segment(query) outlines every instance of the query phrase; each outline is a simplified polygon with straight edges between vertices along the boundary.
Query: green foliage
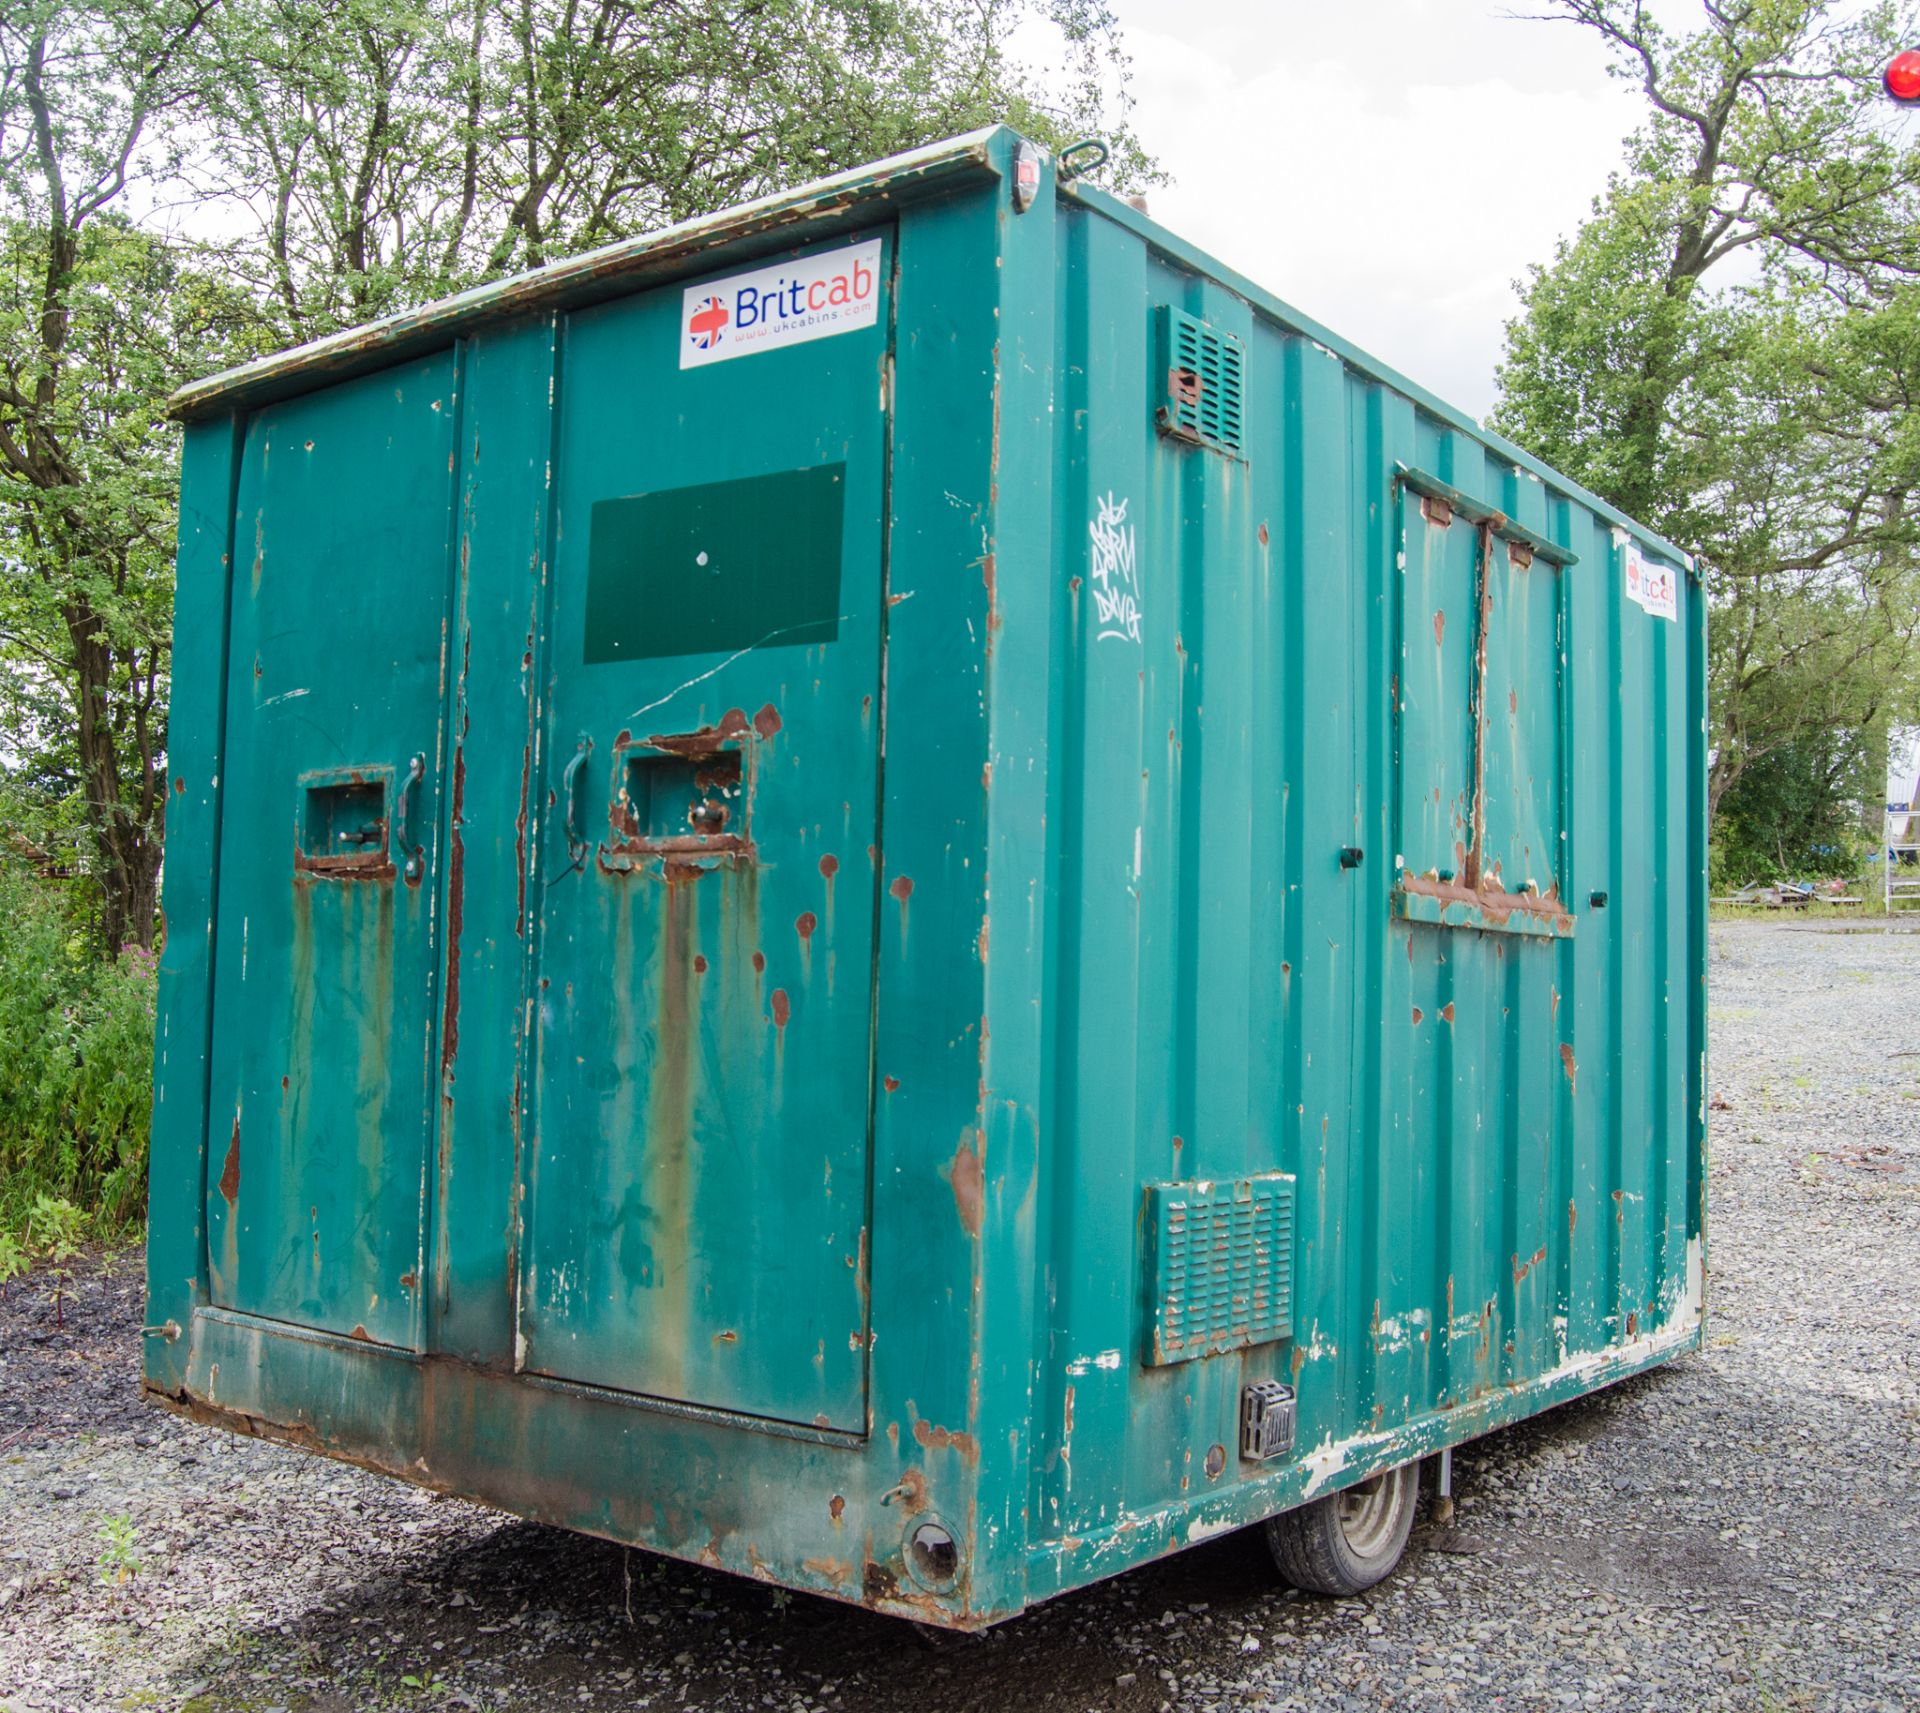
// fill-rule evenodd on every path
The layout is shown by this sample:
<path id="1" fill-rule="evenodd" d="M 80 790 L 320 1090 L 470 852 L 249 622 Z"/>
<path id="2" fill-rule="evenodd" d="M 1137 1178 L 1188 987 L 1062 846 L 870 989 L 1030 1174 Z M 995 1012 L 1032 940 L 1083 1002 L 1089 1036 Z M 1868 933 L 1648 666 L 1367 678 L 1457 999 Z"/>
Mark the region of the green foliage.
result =
<path id="1" fill-rule="evenodd" d="M 1646 99 L 1646 120 L 1588 222 L 1526 286 L 1524 313 L 1510 327 L 1495 425 L 1696 555 L 1709 598 L 1710 806 L 1725 859 L 1793 869 L 1847 819 L 1849 800 L 1877 801 L 1882 786 L 1863 746 L 1920 707 L 1920 148 L 1879 95 L 1878 76 L 1906 28 L 1889 6 L 1846 7 L 1829 0 L 1759 0 L 1709 9 L 1700 32 L 1673 37 L 1630 0 L 1554 0 L 1550 11 L 1598 33 Z"/>
<path id="2" fill-rule="evenodd" d="M 230 0 L 207 20 L 204 99 L 210 127 L 202 173 L 241 239 L 230 254 L 282 336 L 303 338 L 1000 119 L 1054 144 L 1097 130 L 1112 134 L 1115 182 L 1134 184 L 1154 174 L 1124 122 L 1126 65 L 1105 0 L 475 0 Z M 1057 56 L 1053 73 L 1038 77 L 1012 57 L 1011 40 L 1022 30 Z"/>
<path id="3" fill-rule="evenodd" d="M 1877 810 L 1885 755 L 1884 728 L 1831 728 L 1773 750 L 1746 769 L 1722 798 L 1714 837 L 1715 891 L 1730 892 L 1749 882 L 1856 875 L 1866 868 L 1868 855 L 1878 847 L 1878 815 L 1870 831 L 1853 805 L 1864 803 Z"/>
<path id="4" fill-rule="evenodd" d="M 0 659 L 0 753 L 12 751 L 14 792 L 52 837 L 36 849 L 48 865 L 86 881 L 98 901 L 96 950 L 110 957 L 124 941 L 151 944 L 156 873 L 164 816 L 165 715 L 175 526 L 177 434 L 161 417 L 164 395 L 190 372 L 252 349 L 232 336 L 245 307 L 218 279 L 185 263 L 180 248 L 141 232 L 119 215 L 103 212 L 73 236 L 60 290 L 66 319 L 58 353 L 45 349 L 42 320 L 48 278 L 57 268 L 48 231 L 21 219 L 0 220 Z"/>
<path id="5" fill-rule="evenodd" d="M 151 955 L 131 946 L 110 962 L 93 957 L 59 890 L 30 875 L 20 863 L 0 859 L 0 1229 L 26 1232 L 31 1247 L 63 1246 L 78 1239 L 60 1208 L 71 1204 L 86 1209 L 94 1230 L 106 1236 L 137 1220 L 143 1206 L 150 1113 L 155 964 Z"/>
<path id="6" fill-rule="evenodd" d="M 42 1193 L 35 1196 L 28 1223 L 29 1240 L 42 1250 L 54 1285 L 53 1300 L 56 1326 L 61 1325 L 64 1291 L 72 1285 L 71 1261 L 79 1254 L 81 1233 L 86 1217 L 82 1210 L 63 1198 Z"/>
<path id="7" fill-rule="evenodd" d="M 29 1240 L 42 1250 L 47 1260 L 55 1267 L 63 1267 L 78 1254 L 84 1217 L 81 1210 L 63 1198 L 41 1193 L 35 1197 L 29 1220 Z"/>
<path id="8" fill-rule="evenodd" d="M 105 1545 L 96 1560 L 99 1581 L 104 1587 L 120 1587 L 132 1580 L 142 1567 L 137 1552 L 137 1530 L 129 1515 L 121 1514 L 107 1518 L 98 1532 Z"/>
<path id="9" fill-rule="evenodd" d="M 0 730 L 0 753 L 21 759 L 7 770 L 76 801 L 86 831 L 77 866 L 99 897 L 100 952 L 112 957 L 124 941 L 152 945 L 164 794 L 164 694 L 173 520 L 172 441 L 159 410 L 167 389 L 216 347 L 180 338 L 213 274 L 194 279 L 169 236 L 137 227 L 123 210 L 130 185 L 145 179 L 150 194 L 176 160 L 171 145 L 185 134 L 207 0 L 17 0 L 0 10 L 0 655 L 14 684 L 3 711 L 32 717 Z"/>

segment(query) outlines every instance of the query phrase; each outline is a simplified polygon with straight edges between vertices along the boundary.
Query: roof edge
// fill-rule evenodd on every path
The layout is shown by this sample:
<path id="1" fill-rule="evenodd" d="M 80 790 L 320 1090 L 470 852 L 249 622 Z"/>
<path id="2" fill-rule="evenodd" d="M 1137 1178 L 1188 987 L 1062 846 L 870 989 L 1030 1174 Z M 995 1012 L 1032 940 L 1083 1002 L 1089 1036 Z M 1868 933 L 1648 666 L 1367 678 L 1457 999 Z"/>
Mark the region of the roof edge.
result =
<path id="1" fill-rule="evenodd" d="M 268 402 L 316 386 L 371 371 L 448 344 L 459 331 L 549 308 L 572 306 L 620 294 L 628 277 L 666 268 L 733 241 L 805 222 L 829 223 L 870 201 L 926 195 L 951 179 L 998 172 L 995 144 L 1011 131 L 996 124 L 552 263 L 259 358 L 179 388 L 167 401 L 167 415 L 187 422 Z"/>
<path id="2" fill-rule="evenodd" d="M 1556 491 L 1579 502 L 1612 525 L 1630 531 L 1655 550 L 1673 558 L 1697 582 L 1701 578 L 1693 556 L 1535 456 L 1343 338 L 1117 196 L 1094 186 L 1070 181 L 1059 186 L 1060 197 L 1081 204 L 1129 230 L 1170 259 L 1215 281 L 1290 330 L 1326 348 L 1359 373 L 1406 396 L 1424 411 L 1476 439 Z"/>

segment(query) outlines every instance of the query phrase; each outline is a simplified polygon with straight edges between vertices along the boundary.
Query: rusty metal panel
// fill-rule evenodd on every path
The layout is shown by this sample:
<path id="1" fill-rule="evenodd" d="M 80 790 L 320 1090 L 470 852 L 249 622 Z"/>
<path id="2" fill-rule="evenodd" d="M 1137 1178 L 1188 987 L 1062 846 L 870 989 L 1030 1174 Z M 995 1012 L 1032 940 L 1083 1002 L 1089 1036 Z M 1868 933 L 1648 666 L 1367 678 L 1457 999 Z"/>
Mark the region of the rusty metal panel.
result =
<path id="1" fill-rule="evenodd" d="M 1400 785 L 1400 857 L 1404 880 L 1469 887 L 1476 838 L 1477 670 L 1482 623 L 1480 612 L 1481 536 L 1472 523 L 1442 502 L 1403 486 L 1398 495 L 1405 563 L 1398 583 L 1402 653 L 1396 706 Z"/>
<path id="2" fill-rule="evenodd" d="M 546 836 L 532 1089 L 537 1142 L 526 1156 L 518 1366 L 531 1371 L 718 1409 L 856 1432 L 865 1427 L 868 1146 L 875 917 L 885 408 L 879 385 L 890 335 L 882 301 L 865 326 L 754 356 L 683 367 L 683 308 L 688 292 L 738 307 L 744 291 L 721 279 L 637 295 L 569 318 L 556 423 L 556 524 L 546 754 L 566 758 L 561 823 Z M 892 244 L 884 232 L 803 252 L 764 272 L 769 282 L 812 278 L 884 301 Z"/>
<path id="3" fill-rule="evenodd" d="M 1276 1478 L 1208 1451 L 1235 1445 L 1233 1407 L 1244 1385 L 1271 1379 L 1296 1388 L 1300 1428 L 1291 1493 L 1315 1494 L 1540 1400 L 1686 1348 L 1698 1339 L 1705 1260 L 1698 1100 L 1705 1042 L 1697 957 L 1702 886 L 1697 821 L 1700 590 L 1668 548 L 1136 215 L 1087 190 L 1064 217 L 1061 369 L 1071 389 L 1055 537 L 1068 594 L 1053 830 L 1062 850 L 1060 959 L 1048 992 L 1062 1027 L 1047 1325 L 1036 1346 L 1046 1397 L 1028 1498 L 1044 1540 L 1029 1552 L 1028 1593 L 1259 1512 L 1247 1489 Z M 1109 1366 L 1109 1352 L 1139 1350 L 1143 1324 L 1111 1277 L 1113 1253 L 1152 1254 L 1152 1220 L 1131 1236 L 1138 1184 L 1278 1171 L 1298 1180 L 1293 1338 L 1167 1368 Z M 1246 345 L 1243 460 L 1229 463 L 1155 433 L 1164 380 L 1137 344 L 1170 305 Z M 1674 620 L 1627 599 L 1627 543 L 1679 575 Z M 1116 635 L 1100 596 L 1123 584 L 1142 622 Z"/>
<path id="4" fill-rule="evenodd" d="M 443 770 L 457 361 L 446 355 L 285 403 L 251 419 L 241 459 L 227 672 L 225 749 L 206 1204 L 210 1299 L 221 1306 L 413 1349 L 422 1341 L 423 1175 L 434 1119 L 434 1004 L 441 950 L 436 914 Z"/>
<path id="5" fill-rule="evenodd" d="M 190 427 L 183 436 L 183 491 L 174 604 L 174 652 L 184 666 L 172 689 L 168 727 L 167 863 L 163 873 L 163 931 L 154 1061 L 155 1099 L 150 1149 L 148 1269 L 149 1329 L 144 1338 L 145 1374 L 156 1384 L 175 1391 L 183 1384 L 193 1310 L 207 1302 L 204 1175 L 208 1133 L 207 1090 L 213 969 L 228 594 L 241 444 L 238 418 L 222 415 Z"/>
<path id="6" fill-rule="evenodd" d="M 931 1622 L 969 1628 L 1669 1359 L 1699 1341 L 1704 1291 L 1704 596 L 1667 545 L 1119 201 L 1044 170 L 1032 209 L 1015 212 L 1012 133 L 999 129 L 422 311 L 192 389 L 182 550 L 180 846 L 170 870 L 152 1249 L 148 1386 L 173 1407 L 577 1528 Z M 768 300 L 793 311 L 855 253 L 872 257 L 873 312 L 730 347 Z M 1297 1423 L 1291 1450 L 1241 1455 L 1247 1389 L 1288 1387 Z M 1174 1256 L 1176 1202 L 1223 1216 L 1228 1249 Z"/>
<path id="7" fill-rule="evenodd" d="M 1150 1367 L 1278 1341 L 1291 1334 L 1291 1272 L 1294 1241 L 1292 1179 L 1279 1173 L 1221 1181 L 1148 1186 L 1146 1199 L 1148 1305 L 1143 1359 Z"/>
<path id="8" fill-rule="evenodd" d="M 547 478 L 553 439 L 548 412 L 527 406 L 552 386 L 558 335 L 555 318 L 543 315 L 469 336 L 463 343 L 463 374 L 449 716 L 455 790 L 447 803 L 442 917 L 445 929 L 437 1072 L 438 1130 L 430 1183 L 428 1347 L 468 1361 L 510 1367 L 513 1350 L 515 1189 L 526 1132 L 529 1023 L 525 995 L 543 874 L 536 863 L 543 808 L 539 713 L 551 564 L 551 509 Z"/>

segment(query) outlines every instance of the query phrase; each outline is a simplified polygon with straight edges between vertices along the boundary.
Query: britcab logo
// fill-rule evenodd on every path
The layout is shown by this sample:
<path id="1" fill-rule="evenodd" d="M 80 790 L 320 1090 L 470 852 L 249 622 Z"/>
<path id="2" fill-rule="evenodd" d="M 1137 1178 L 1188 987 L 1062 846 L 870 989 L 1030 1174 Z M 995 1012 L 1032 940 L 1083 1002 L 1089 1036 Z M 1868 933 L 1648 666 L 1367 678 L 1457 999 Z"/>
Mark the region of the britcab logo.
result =
<path id="1" fill-rule="evenodd" d="M 1651 616 L 1677 622 L 1678 590 L 1676 573 L 1670 568 L 1646 559 L 1635 544 L 1628 542 L 1624 552 L 1624 573 L 1627 598 Z"/>
<path id="2" fill-rule="evenodd" d="M 683 296 L 679 367 L 687 369 L 872 326 L 878 315 L 881 240 L 875 239 L 848 248 L 820 253 L 685 289 Z"/>

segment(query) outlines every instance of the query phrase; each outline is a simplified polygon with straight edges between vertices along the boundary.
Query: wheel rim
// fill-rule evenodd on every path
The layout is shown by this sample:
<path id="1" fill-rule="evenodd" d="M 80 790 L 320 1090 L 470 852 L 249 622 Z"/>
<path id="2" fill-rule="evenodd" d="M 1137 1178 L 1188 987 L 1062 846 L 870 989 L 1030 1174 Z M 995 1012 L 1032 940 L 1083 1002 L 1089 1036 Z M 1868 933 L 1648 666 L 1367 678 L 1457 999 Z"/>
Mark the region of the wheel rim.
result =
<path id="1" fill-rule="evenodd" d="M 1360 1558 L 1376 1558 L 1392 1547 L 1400 1506 L 1402 1472 L 1394 1471 L 1372 1477 L 1343 1492 L 1339 1497 L 1338 1520 L 1348 1547 Z"/>

